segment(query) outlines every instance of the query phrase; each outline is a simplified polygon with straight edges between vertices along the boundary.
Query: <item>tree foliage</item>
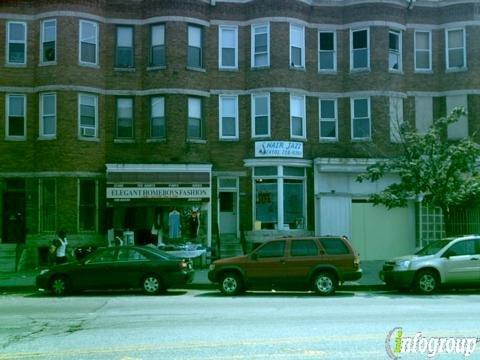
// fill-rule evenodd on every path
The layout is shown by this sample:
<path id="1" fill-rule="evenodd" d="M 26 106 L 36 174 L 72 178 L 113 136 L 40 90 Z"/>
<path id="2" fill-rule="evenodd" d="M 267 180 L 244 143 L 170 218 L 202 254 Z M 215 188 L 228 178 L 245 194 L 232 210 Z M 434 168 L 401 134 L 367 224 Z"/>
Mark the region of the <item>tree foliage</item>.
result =
<path id="1" fill-rule="evenodd" d="M 424 204 L 440 208 L 447 213 L 451 207 L 470 203 L 480 195 L 480 180 L 476 164 L 480 154 L 480 148 L 472 139 L 468 138 L 456 141 L 448 141 L 446 136 L 448 126 L 467 114 L 463 108 L 457 107 L 447 116 L 435 120 L 426 133 L 419 133 L 407 125 L 401 127 L 400 132 L 403 146 L 403 150 L 399 156 L 380 161 L 368 167 L 366 172 L 357 177 L 357 182 L 367 181 L 376 182 L 387 174 L 392 173 L 399 175 L 399 181 L 388 186 L 382 191 L 371 196 L 371 200 L 376 204 L 383 204 L 389 208 L 406 206 L 409 200 L 421 198 Z"/>

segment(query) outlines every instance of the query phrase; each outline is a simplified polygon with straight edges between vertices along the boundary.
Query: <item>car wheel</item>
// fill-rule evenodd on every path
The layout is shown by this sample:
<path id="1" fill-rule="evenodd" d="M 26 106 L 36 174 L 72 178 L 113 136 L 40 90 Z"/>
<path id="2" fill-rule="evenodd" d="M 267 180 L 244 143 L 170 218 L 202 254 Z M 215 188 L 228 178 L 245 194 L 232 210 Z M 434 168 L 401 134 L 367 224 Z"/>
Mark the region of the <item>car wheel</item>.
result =
<path id="1" fill-rule="evenodd" d="M 434 271 L 428 270 L 423 270 L 418 273 L 416 277 L 414 282 L 415 288 L 419 293 L 424 294 L 430 294 L 436 291 L 439 284 L 439 280 L 438 276 Z"/>
<path id="2" fill-rule="evenodd" d="M 243 290 L 243 285 L 240 276 L 234 273 L 226 273 L 221 277 L 220 286 L 220 290 L 223 294 L 228 295 L 235 295 L 239 294 L 244 291 Z"/>
<path id="3" fill-rule="evenodd" d="M 338 282 L 336 276 L 331 273 L 327 272 L 320 272 L 314 276 L 313 281 L 313 290 L 319 295 L 326 296 L 331 295 L 335 293 Z"/>
<path id="4" fill-rule="evenodd" d="M 64 276 L 56 276 L 56 277 L 52 279 L 50 287 L 53 294 L 57 296 L 61 296 L 65 295 L 68 291 L 68 281 L 66 277 Z"/>
<path id="5" fill-rule="evenodd" d="M 144 293 L 149 295 L 153 295 L 157 294 L 162 291 L 162 285 L 161 281 L 159 277 L 155 275 L 148 275 L 143 279 L 142 286 Z"/>

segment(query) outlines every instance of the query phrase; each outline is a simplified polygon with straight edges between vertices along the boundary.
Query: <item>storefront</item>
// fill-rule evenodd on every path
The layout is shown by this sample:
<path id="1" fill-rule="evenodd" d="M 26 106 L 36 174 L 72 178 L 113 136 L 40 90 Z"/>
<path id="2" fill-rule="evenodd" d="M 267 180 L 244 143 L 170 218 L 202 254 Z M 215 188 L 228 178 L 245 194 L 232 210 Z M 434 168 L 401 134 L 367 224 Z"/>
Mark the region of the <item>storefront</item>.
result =
<path id="1" fill-rule="evenodd" d="M 120 241 L 129 244 L 175 244 L 190 243 L 211 246 L 211 164 L 107 164 L 107 186 L 106 190 L 107 212 L 107 221 L 109 225 L 108 238 L 109 243 Z"/>

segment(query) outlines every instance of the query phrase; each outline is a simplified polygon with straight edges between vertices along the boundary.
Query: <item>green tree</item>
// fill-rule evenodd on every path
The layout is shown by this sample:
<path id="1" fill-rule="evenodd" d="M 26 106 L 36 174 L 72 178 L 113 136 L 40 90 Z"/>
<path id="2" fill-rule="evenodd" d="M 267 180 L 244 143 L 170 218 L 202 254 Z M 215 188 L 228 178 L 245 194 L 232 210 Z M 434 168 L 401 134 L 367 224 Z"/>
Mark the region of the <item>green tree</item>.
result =
<path id="1" fill-rule="evenodd" d="M 382 191 L 371 196 L 371 200 L 375 204 L 384 204 L 387 208 L 402 207 L 407 206 L 408 200 L 422 199 L 423 203 L 428 206 L 441 208 L 444 215 L 444 221 L 447 226 L 450 219 L 450 212 L 453 207 L 471 205 L 480 193 L 480 180 L 476 164 L 480 154 L 480 147 L 470 138 L 454 141 L 448 141 L 446 136 L 448 125 L 457 122 L 462 116 L 466 116 L 465 110 L 461 107 L 457 107 L 447 116 L 435 120 L 426 133 L 418 133 L 408 125 L 401 126 L 400 133 L 403 147 L 399 156 L 385 159 L 368 167 L 366 173 L 359 175 L 357 181 L 367 181 L 376 182 L 387 174 L 391 173 L 399 175 L 399 181 L 388 186 Z"/>

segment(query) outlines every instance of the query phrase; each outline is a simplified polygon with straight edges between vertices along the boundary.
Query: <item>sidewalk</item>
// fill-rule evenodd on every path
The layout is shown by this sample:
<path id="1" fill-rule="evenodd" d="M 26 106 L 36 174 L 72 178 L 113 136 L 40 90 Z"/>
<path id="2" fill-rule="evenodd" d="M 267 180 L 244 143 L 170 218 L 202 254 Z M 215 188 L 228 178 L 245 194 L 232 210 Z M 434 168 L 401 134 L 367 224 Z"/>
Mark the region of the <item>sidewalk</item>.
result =
<path id="1" fill-rule="evenodd" d="M 378 290 L 386 288 L 384 284 L 378 277 L 378 273 L 383 264 L 383 261 L 363 261 L 361 265 L 363 272 L 362 278 L 354 282 L 346 282 L 341 289 L 350 291 L 361 290 Z M 26 272 L 6 273 L 0 272 L 0 295 L 7 292 L 24 291 L 35 291 L 35 278 L 39 271 Z M 211 283 L 207 278 L 208 268 L 206 269 L 196 269 L 192 283 L 184 286 L 185 289 L 196 289 L 205 290 L 216 289 L 216 285 Z"/>

